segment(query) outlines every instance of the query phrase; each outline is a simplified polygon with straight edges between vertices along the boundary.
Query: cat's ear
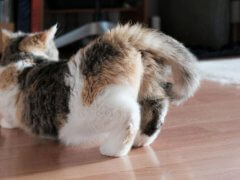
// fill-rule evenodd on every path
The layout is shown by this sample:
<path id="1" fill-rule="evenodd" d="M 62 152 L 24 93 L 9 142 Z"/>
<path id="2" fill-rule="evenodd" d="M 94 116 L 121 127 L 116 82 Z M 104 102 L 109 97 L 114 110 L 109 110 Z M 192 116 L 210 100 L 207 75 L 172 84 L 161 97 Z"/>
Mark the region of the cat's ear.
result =
<path id="1" fill-rule="evenodd" d="M 7 45 L 10 39 L 13 35 L 13 33 L 5 29 L 2 29 L 1 31 L 2 35 L 2 39 L 1 39 L 3 46 L 3 48 Z"/>
<path id="2" fill-rule="evenodd" d="M 38 34 L 37 35 L 39 40 L 45 44 L 47 44 L 54 39 L 55 35 L 57 31 L 57 24 L 56 24 L 50 28 L 49 29 L 42 32 Z"/>
<path id="3" fill-rule="evenodd" d="M 56 32 L 57 30 L 57 24 L 44 31 L 28 35 L 20 42 L 20 49 L 28 52 L 32 52 L 34 50 L 38 49 L 38 51 L 45 49 L 46 49 L 47 46 L 48 48 L 49 42 L 53 40 Z"/>
<path id="4" fill-rule="evenodd" d="M 51 40 L 53 40 L 57 31 L 57 24 L 54 25 L 50 28 L 47 30 L 48 38 Z"/>

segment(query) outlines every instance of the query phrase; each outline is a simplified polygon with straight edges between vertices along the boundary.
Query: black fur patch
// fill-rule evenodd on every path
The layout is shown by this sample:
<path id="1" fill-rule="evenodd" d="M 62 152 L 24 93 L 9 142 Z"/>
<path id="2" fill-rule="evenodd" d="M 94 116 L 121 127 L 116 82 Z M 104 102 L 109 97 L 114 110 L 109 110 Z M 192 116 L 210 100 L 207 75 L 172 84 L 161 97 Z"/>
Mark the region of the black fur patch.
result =
<path id="1" fill-rule="evenodd" d="M 152 99 L 147 99 L 139 103 L 143 106 L 149 106 L 147 107 L 151 110 L 152 118 L 147 124 L 143 127 L 142 132 L 143 133 L 149 136 L 153 135 L 156 131 L 157 130 L 162 126 L 162 123 L 160 119 L 162 108 L 162 99 L 158 99 L 150 100 Z"/>
<path id="2" fill-rule="evenodd" d="M 82 61 L 81 66 L 82 71 L 83 75 L 88 76 L 94 76 L 98 74 L 102 71 L 102 65 L 114 60 L 115 60 L 116 56 L 118 56 L 121 54 L 113 45 L 108 42 L 104 41 L 100 38 L 96 40 L 97 41 L 86 50 L 85 55 Z"/>
<path id="3" fill-rule="evenodd" d="M 161 82 L 160 85 L 164 90 L 166 95 L 169 97 L 173 96 L 172 95 L 172 91 L 173 85 L 171 82 Z"/>
<path id="4" fill-rule="evenodd" d="M 3 53 L 0 61 L 0 65 L 7 65 L 11 63 L 16 62 L 20 59 L 21 59 L 22 54 L 20 50 L 19 51 L 19 46 L 20 42 L 27 36 L 23 36 L 10 40 L 9 44 L 6 48 Z"/>
<path id="5" fill-rule="evenodd" d="M 66 60 L 59 62 L 52 62 L 40 64 L 33 67 L 27 68 L 23 71 L 19 77 L 19 84 L 21 89 L 25 95 L 24 104 L 24 111 L 23 118 L 25 123 L 31 130 L 34 134 L 43 136 L 58 137 L 58 128 L 61 123 L 58 118 L 61 117 L 61 120 L 66 120 L 69 110 L 70 87 L 66 85 L 64 80 L 66 76 L 69 76 L 69 71 Z"/>

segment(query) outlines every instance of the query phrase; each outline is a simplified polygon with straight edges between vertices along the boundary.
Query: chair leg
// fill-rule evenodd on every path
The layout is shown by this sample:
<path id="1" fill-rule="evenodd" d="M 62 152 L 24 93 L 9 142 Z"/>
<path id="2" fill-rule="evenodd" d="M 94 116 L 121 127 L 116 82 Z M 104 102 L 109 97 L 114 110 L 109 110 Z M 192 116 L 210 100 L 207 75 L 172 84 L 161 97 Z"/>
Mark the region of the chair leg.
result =
<path id="1" fill-rule="evenodd" d="M 60 37 L 56 39 L 56 46 L 59 48 L 67 45 L 76 41 L 84 38 L 88 36 L 95 35 L 100 35 L 104 33 L 115 26 L 116 25 L 112 23 L 107 21 L 102 21 L 98 22 L 95 22 L 89 23 L 74 30 L 65 34 Z"/>

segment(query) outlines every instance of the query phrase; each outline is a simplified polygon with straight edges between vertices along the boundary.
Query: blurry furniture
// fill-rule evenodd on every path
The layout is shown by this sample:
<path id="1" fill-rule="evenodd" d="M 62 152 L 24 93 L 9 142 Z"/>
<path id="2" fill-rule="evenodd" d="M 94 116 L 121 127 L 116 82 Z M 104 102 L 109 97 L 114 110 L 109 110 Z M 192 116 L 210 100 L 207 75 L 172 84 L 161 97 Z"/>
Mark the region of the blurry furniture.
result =
<path id="1" fill-rule="evenodd" d="M 31 0 L 31 31 L 33 32 L 37 32 L 43 30 L 44 18 L 44 0 Z"/>
<path id="2" fill-rule="evenodd" d="M 0 54 L 1 54 L 3 46 L 2 38 L 2 34 L 1 30 L 4 29 L 8 29 L 6 30 L 13 31 L 14 29 L 14 25 L 12 21 L 12 10 L 13 12 L 12 6 L 12 2 L 9 0 L 0 0 Z"/>
<path id="3" fill-rule="evenodd" d="M 167 1 L 160 1 L 160 14 L 162 21 L 162 28 L 165 32 L 179 40 L 190 46 L 200 46 L 218 49 L 229 43 L 230 37 L 230 0 L 169 0 Z"/>
<path id="4" fill-rule="evenodd" d="M 73 30 L 73 31 L 67 33 L 61 36 L 55 40 L 56 44 L 57 47 L 60 48 L 67 45 L 72 43 L 76 41 L 84 38 L 90 36 L 98 35 L 102 34 L 115 26 L 116 25 L 111 22 L 107 21 L 99 21 L 95 22 L 91 22 Z"/>
<path id="5" fill-rule="evenodd" d="M 12 23 L 0 23 L 0 54 L 2 51 L 3 45 L 1 33 L 1 29 L 6 29 L 10 31 L 14 31 L 14 24 Z"/>
<path id="6" fill-rule="evenodd" d="M 107 21 L 101 18 L 102 16 L 101 7 L 104 7 L 107 5 L 110 5 L 110 7 L 115 7 L 114 0 L 112 0 L 106 1 L 97 0 L 81 1 L 79 5 L 79 1 L 72 0 L 70 6 L 67 7 L 72 8 L 76 7 L 81 6 L 81 8 L 95 8 L 95 12 L 93 18 L 93 22 L 88 23 L 73 30 L 67 33 L 56 39 L 56 44 L 58 48 L 60 48 L 67 45 L 84 38 L 87 37 L 91 36 L 100 35 L 107 31 L 115 26 L 115 24 L 109 21 Z M 62 0 L 63 1 L 51 1 L 50 5 L 54 6 L 56 8 L 65 8 L 65 5 L 64 7 L 66 1 Z M 121 5 L 122 0 L 118 0 L 120 3 L 116 3 L 116 5 Z M 104 6 L 104 5 L 104 1 L 106 5 Z M 107 4 L 106 3 L 107 1 L 109 3 Z M 60 3 L 58 2 L 62 2 L 62 4 Z"/>
<path id="7" fill-rule="evenodd" d="M 236 43 L 240 41 L 240 0 L 231 0 L 231 38 L 232 42 Z"/>
<path id="8" fill-rule="evenodd" d="M 110 13 L 115 12 L 119 13 L 119 21 L 123 23 L 130 21 L 133 22 L 139 22 L 147 24 L 147 5 L 148 0 L 121 0 L 117 1 L 111 0 L 96 0 L 82 1 L 81 8 L 76 5 L 81 1 L 71 0 L 66 1 L 69 4 L 64 6 L 64 1 L 52 1 L 36 0 L 32 0 L 32 31 L 38 31 L 43 29 L 44 23 L 44 14 L 48 15 L 66 14 L 81 13 L 87 13 L 92 14 L 95 16 L 92 22 L 86 24 L 77 28 L 70 32 L 58 38 L 56 41 L 58 47 L 61 47 L 78 40 L 90 35 L 97 35 L 103 33 L 114 26 L 114 24 L 101 18 L 101 13 Z M 129 2 L 128 6 L 123 6 L 125 1 Z M 44 5 L 44 3 L 48 3 L 48 6 Z M 130 5 L 135 3 L 135 7 Z M 123 2 L 121 6 L 119 2 Z M 46 8 L 44 13 L 44 6 Z"/>

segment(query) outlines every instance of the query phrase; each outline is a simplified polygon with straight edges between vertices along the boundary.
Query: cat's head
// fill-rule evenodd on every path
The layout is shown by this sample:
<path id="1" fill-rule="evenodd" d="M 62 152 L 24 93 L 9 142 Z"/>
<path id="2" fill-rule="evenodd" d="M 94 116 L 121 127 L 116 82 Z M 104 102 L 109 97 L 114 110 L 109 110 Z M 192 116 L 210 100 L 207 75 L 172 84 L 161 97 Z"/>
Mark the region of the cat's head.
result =
<path id="1" fill-rule="evenodd" d="M 33 33 L 27 33 L 19 32 L 13 33 L 6 30 L 2 30 L 2 39 L 4 47 L 3 46 L 2 57 L 2 61 L 8 61 L 8 58 L 12 55 L 16 54 L 21 53 L 31 54 L 35 56 L 39 56 L 53 60 L 58 60 L 59 58 L 59 53 L 54 42 L 54 37 L 57 30 L 57 25 L 53 26 L 47 30 L 41 32 Z"/>

